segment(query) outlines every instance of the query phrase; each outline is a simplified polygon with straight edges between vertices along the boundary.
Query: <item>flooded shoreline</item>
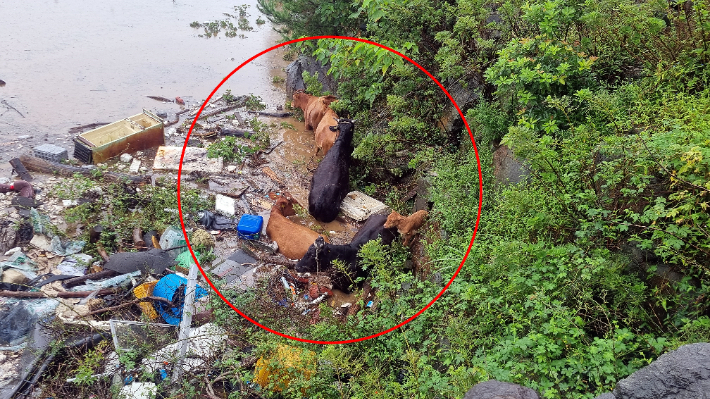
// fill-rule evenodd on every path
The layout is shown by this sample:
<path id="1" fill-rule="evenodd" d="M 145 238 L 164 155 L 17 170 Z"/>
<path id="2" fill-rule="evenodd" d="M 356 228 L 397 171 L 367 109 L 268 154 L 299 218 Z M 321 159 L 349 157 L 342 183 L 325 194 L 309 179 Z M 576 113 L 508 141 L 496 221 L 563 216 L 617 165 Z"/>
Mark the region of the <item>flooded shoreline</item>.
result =
<path id="1" fill-rule="evenodd" d="M 217 1 L 202 5 L 195 2 L 149 3 L 134 1 L 111 4 L 86 4 L 75 0 L 39 4 L 23 3 L 19 7 L 11 1 L 0 1 L 0 19 L 5 34 L 0 39 L 0 49 L 4 59 L 0 66 L 0 78 L 7 83 L 0 91 L 0 133 L 4 144 L 0 150 L 0 162 L 5 163 L 16 154 L 36 145 L 48 142 L 66 147 L 71 154 L 73 150 L 69 129 L 80 125 L 113 122 L 147 109 L 170 114 L 180 110 L 177 104 L 156 101 L 145 96 L 180 97 L 190 105 L 203 101 L 223 78 L 250 57 L 274 45 L 279 38 L 268 22 L 257 24 L 257 19 L 265 20 L 256 8 L 256 0 L 243 1 L 251 31 L 239 31 L 244 37 L 225 37 L 223 32 L 214 37 L 199 37 L 204 29 L 190 27 L 191 22 L 225 19 L 224 13 L 234 13 L 235 2 Z M 235 94 L 252 94 L 261 97 L 268 106 L 283 104 L 285 99 L 283 84 L 275 84 L 273 76 L 283 76 L 283 48 L 259 57 L 236 73 L 219 89 L 218 94 L 230 89 Z"/>

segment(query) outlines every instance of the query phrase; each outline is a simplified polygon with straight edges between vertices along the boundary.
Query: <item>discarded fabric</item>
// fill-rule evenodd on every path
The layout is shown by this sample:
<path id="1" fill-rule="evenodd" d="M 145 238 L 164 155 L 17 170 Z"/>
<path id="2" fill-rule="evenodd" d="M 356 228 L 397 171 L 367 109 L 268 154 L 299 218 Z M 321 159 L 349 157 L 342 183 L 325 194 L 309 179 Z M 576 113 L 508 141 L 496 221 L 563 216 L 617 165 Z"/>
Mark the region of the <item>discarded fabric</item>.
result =
<path id="1" fill-rule="evenodd" d="M 92 260 L 92 256 L 85 254 L 75 254 L 66 257 L 57 267 L 60 272 L 65 275 L 81 276 L 85 275 L 87 269 Z"/>
<path id="2" fill-rule="evenodd" d="M 209 230 L 236 230 L 238 223 L 235 219 L 225 217 L 217 215 L 209 211 L 205 210 L 198 213 L 199 221 L 203 226 Z"/>
<path id="3" fill-rule="evenodd" d="M 161 249 L 154 249 L 144 252 L 130 252 L 116 253 L 111 255 L 103 268 L 121 273 L 130 273 L 136 271 L 160 274 L 166 269 L 174 264 L 173 257 L 169 253 Z"/>

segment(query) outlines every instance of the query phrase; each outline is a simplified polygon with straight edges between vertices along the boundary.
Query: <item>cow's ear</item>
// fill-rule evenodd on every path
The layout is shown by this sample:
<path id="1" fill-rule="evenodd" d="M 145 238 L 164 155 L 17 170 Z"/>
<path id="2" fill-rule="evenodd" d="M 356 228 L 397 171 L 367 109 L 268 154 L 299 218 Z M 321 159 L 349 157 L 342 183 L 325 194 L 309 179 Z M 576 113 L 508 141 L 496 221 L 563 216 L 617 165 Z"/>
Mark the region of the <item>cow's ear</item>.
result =
<path id="1" fill-rule="evenodd" d="M 337 131 L 338 131 L 338 127 L 337 125 L 335 126 L 329 126 L 329 129 L 334 132 Z"/>

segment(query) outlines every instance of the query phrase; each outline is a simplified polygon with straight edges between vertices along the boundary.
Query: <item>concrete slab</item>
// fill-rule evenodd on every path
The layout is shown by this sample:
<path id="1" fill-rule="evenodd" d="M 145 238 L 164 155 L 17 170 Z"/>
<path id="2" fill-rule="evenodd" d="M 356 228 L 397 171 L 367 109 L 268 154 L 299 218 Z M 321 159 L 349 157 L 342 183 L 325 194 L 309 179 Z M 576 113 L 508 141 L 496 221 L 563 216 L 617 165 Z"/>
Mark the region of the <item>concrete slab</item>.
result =
<path id="1" fill-rule="evenodd" d="M 343 214 L 357 221 L 365 221 L 370 215 L 388 211 L 391 209 L 383 203 L 359 191 L 354 191 L 349 193 L 344 199 L 340 208 Z"/>
<path id="2" fill-rule="evenodd" d="M 221 173 L 223 166 L 223 158 L 207 158 L 207 149 L 195 147 L 187 147 L 184 154 L 182 172 L 188 172 L 197 171 L 216 174 Z M 156 154 L 153 167 L 154 170 L 169 170 L 178 171 L 182 152 L 182 147 L 160 146 Z"/>

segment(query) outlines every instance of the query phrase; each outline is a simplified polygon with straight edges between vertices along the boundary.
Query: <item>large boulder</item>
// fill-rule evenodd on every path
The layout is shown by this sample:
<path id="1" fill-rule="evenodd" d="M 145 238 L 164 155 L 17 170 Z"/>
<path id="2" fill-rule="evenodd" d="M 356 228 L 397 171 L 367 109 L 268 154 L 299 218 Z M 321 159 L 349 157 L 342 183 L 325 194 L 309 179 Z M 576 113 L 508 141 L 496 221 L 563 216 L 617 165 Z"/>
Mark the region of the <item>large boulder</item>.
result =
<path id="1" fill-rule="evenodd" d="M 497 184 L 507 185 L 508 184 L 518 184 L 531 174 L 530 168 L 520 160 L 515 157 L 512 151 L 508 146 L 502 145 L 493 154 L 493 159 L 494 177 Z"/>
<path id="2" fill-rule="evenodd" d="M 477 384 L 473 387 L 465 394 L 464 399 L 541 399 L 537 392 L 529 388 L 515 384 L 494 380 L 491 380 Z"/>
<path id="3" fill-rule="evenodd" d="M 480 93 L 485 90 L 485 81 L 481 75 L 475 75 L 464 83 L 458 81 L 446 82 L 446 88 L 449 93 L 463 113 L 465 114 L 466 110 L 475 106 L 480 97 Z M 465 130 L 463 122 L 458 111 L 450 101 L 446 101 L 444 110 L 440 122 L 444 130 L 450 134 L 455 133 L 457 134 L 463 130 L 461 137 L 468 137 L 468 131 Z"/>
<path id="4" fill-rule="evenodd" d="M 697 343 L 683 346 L 674 351 L 666 353 L 650 364 L 618 382 L 613 392 L 615 399 L 710 399 L 710 343 Z"/>
<path id="5" fill-rule="evenodd" d="M 286 67 L 286 95 L 288 100 L 291 100 L 293 93 L 297 90 L 305 90 L 305 86 L 302 75 L 303 71 L 306 71 L 313 75 L 317 72 L 319 81 L 323 86 L 323 93 L 328 92 L 332 95 L 335 95 L 337 91 L 337 82 L 327 72 L 330 66 L 320 64 L 317 60 L 312 57 L 301 55 Z"/>

